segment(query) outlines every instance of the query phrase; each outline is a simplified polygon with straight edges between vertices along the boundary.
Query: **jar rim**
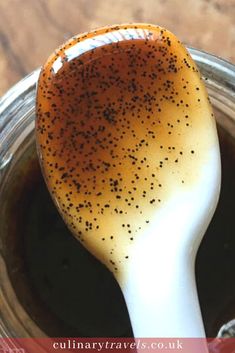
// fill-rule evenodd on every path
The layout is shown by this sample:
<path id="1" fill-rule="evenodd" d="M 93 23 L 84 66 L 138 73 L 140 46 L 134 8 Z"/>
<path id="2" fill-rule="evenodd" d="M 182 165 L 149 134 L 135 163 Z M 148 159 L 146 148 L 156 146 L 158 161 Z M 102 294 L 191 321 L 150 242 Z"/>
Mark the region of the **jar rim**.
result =
<path id="1" fill-rule="evenodd" d="M 41 69 L 38 68 L 20 81 L 9 90 L 0 100 L 0 175 L 1 173 L 1 169 L 11 160 L 11 156 L 28 133 L 33 131 L 34 127 L 35 113 L 35 99 L 38 79 Z M 193 58 L 196 62 L 205 80 L 206 86 L 212 91 L 212 96 L 218 94 L 221 99 L 222 96 L 222 104 L 226 105 L 232 109 L 228 112 L 235 111 L 235 65 L 232 64 L 218 57 L 188 46 L 188 49 Z M 10 148 L 8 147 L 14 144 L 14 148 Z"/>
<path id="2" fill-rule="evenodd" d="M 227 88 L 235 90 L 235 65 L 221 57 L 209 53 L 205 51 L 194 48 L 188 45 L 187 48 L 192 57 L 196 62 L 203 75 L 208 79 L 212 79 L 218 81 L 222 81 Z M 41 66 L 26 76 L 9 89 L 0 99 L 0 118 L 4 111 L 11 106 L 12 101 L 13 101 L 20 95 L 24 93 L 29 90 L 36 90 L 37 81 L 41 70 Z M 0 132 L 3 122 L 4 121 L 0 121 Z"/>

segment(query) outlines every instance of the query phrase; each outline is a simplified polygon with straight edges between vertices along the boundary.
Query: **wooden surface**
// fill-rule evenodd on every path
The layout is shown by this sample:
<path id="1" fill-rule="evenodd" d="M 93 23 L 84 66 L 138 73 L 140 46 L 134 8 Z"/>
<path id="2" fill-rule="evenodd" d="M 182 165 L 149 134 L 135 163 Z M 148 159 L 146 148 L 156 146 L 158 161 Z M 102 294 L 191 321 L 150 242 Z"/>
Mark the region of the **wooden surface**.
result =
<path id="1" fill-rule="evenodd" d="M 56 47 L 75 34 L 108 24 L 127 22 L 146 22 L 158 24 L 171 30 L 183 41 L 187 44 L 213 53 L 235 63 L 235 0 L 112 0 L 0 0 L 0 96 L 12 85 L 24 76 L 42 64 Z"/>

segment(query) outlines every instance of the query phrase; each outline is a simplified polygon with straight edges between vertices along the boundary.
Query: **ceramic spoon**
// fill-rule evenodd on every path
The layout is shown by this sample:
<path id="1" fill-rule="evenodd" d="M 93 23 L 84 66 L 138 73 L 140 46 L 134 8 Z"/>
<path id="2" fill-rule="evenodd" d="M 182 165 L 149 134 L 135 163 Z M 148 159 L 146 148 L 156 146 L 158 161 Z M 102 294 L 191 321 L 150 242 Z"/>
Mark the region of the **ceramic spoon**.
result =
<path id="1" fill-rule="evenodd" d="M 220 162 L 218 142 L 214 118 L 205 88 L 195 63 L 179 40 L 171 33 L 157 26 L 145 24 L 130 24 L 103 28 L 74 37 L 52 55 L 42 69 L 38 85 L 36 131 L 37 147 L 43 172 L 50 192 L 64 220 L 76 238 L 111 270 L 119 283 L 124 295 L 136 337 L 205 337 L 195 285 L 194 262 L 199 244 L 214 212 L 218 198 L 220 181 Z"/>

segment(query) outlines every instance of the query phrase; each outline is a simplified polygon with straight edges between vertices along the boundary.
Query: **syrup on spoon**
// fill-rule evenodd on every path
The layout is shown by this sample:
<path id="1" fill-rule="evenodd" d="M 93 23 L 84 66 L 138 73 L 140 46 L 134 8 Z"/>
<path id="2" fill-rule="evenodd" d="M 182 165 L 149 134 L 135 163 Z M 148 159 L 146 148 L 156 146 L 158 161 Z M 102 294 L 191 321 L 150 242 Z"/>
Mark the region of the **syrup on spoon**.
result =
<path id="1" fill-rule="evenodd" d="M 72 38 L 52 55 L 42 69 L 38 83 L 37 100 L 36 139 L 40 161 L 47 185 L 62 217 L 78 240 L 113 272 L 123 291 L 136 337 L 202 337 L 204 333 L 194 280 L 194 258 L 200 242 L 213 214 L 218 199 L 220 180 L 220 159 L 215 122 L 206 91 L 196 65 L 180 41 L 170 32 L 157 26 L 145 24 L 130 24 L 103 28 Z"/>

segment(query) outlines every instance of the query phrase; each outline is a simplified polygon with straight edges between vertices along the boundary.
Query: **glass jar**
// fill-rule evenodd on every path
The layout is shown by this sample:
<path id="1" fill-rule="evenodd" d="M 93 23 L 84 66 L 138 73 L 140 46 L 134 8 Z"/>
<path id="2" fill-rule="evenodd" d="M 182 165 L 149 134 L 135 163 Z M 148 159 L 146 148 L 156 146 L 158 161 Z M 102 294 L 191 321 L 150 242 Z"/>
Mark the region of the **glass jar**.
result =
<path id="1" fill-rule="evenodd" d="M 0 277 L 0 337 L 31 337 L 58 336 L 64 337 L 81 336 L 132 336 L 132 331 L 128 315 L 122 295 L 116 283 L 109 272 L 95 259 L 69 234 L 53 205 L 42 178 L 36 155 L 34 132 L 35 108 L 35 96 L 39 70 L 36 70 L 9 90 L 0 100 Z M 217 120 L 221 149 L 223 173 L 221 198 L 216 213 L 200 247 L 197 258 L 196 267 L 197 284 L 207 336 L 211 337 L 215 336 L 223 324 L 235 318 L 235 280 L 233 272 L 235 265 L 235 241 L 233 235 L 233 202 L 235 195 L 235 123 L 235 66 L 221 59 L 194 49 L 188 48 L 199 68 L 205 81 Z"/>

